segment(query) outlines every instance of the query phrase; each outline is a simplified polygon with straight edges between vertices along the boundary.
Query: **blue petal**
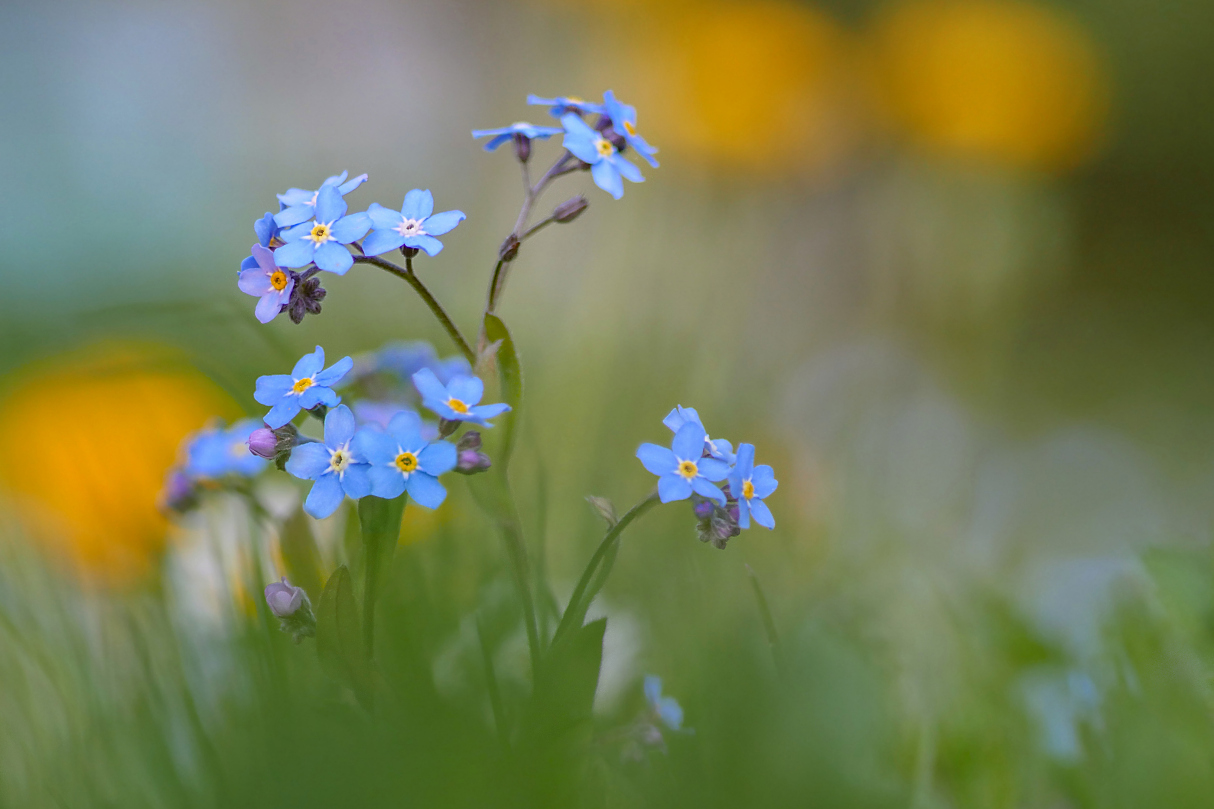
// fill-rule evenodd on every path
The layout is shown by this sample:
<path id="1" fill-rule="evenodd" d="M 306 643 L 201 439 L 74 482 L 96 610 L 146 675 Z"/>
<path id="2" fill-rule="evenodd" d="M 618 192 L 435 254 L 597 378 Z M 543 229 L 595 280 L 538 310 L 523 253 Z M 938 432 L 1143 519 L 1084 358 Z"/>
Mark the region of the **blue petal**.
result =
<path id="1" fill-rule="evenodd" d="M 470 406 L 479 403 L 483 395 L 484 387 L 483 381 L 475 375 L 461 375 L 452 379 L 446 387 L 449 397 L 459 400 Z"/>
<path id="2" fill-rule="evenodd" d="M 390 463 L 396 454 L 396 445 L 393 439 L 375 427 L 364 427 L 357 432 L 352 442 L 352 446 L 358 455 L 372 465 L 384 465 Z"/>
<path id="3" fill-rule="evenodd" d="M 339 174 L 330 176 L 322 183 L 321 187 L 330 186 L 338 187 L 345 182 L 348 175 L 348 171 L 343 171 Z"/>
<path id="4" fill-rule="evenodd" d="M 310 480 L 314 480 L 324 473 L 330 466 L 331 454 L 330 450 L 320 443 L 306 443 L 295 447 L 285 465 L 286 471 L 298 478 Z"/>
<path id="5" fill-rule="evenodd" d="M 699 460 L 697 463 L 699 475 L 709 481 L 718 482 L 724 480 L 730 473 L 730 468 L 728 464 L 723 461 L 710 457 L 706 457 Z"/>
<path id="6" fill-rule="evenodd" d="M 486 151 L 494 151 L 503 144 L 513 139 L 513 133 L 501 133 L 486 143 L 484 147 Z M 487 132 L 473 132 L 473 137 L 483 137 L 492 133 Z"/>
<path id="7" fill-rule="evenodd" d="M 272 429 L 276 429 L 290 422 L 300 411 L 300 406 L 298 401 L 293 396 L 292 398 L 284 400 L 273 406 L 264 418 L 265 424 Z"/>
<path id="8" fill-rule="evenodd" d="M 350 244 L 366 235 L 371 226 L 371 222 L 367 213 L 361 212 L 343 217 L 334 224 L 331 232 L 334 239 L 341 244 Z"/>
<path id="9" fill-rule="evenodd" d="M 340 405 L 328 411 L 324 423 L 325 444 L 332 449 L 336 449 L 344 445 L 353 438 L 356 428 L 356 424 L 353 414 L 347 406 Z"/>
<path id="10" fill-rule="evenodd" d="M 755 497 L 765 499 L 775 492 L 778 486 L 778 482 L 774 477 L 774 473 L 772 469 L 769 465 L 761 465 L 753 469 L 752 482 L 754 486 Z"/>
<path id="11" fill-rule="evenodd" d="M 304 355 L 295 365 L 290 376 L 297 380 L 306 377 L 312 377 L 318 373 L 324 367 L 325 355 L 322 346 L 316 346 L 314 352 Z"/>
<path id="12" fill-rule="evenodd" d="M 756 523 L 768 529 L 774 529 L 775 525 L 774 517 L 765 503 L 757 497 L 749 501 L 749 507 Z"/>
<path id="13" fill-rule="evenodd" d="M 264 247 L 268 247 L 271 240 L 276 234 L 278 229 L 272 213 L 267 212 L 262 218 L 254 222 L 254 229 L 260 245 Z"/>
<path id="14" fill-rule="evenodd" d="M 439 382 L 433 371 L 428 368 L 424 368 L 411 375 L 412 382 L 424 399 L 430 399 L 444 401 L 449 398 L 446 387 Z"/>
<path id="15" fill-rule="evenodd" d="M 605 162 L 609 162 L 619 173 L 632 182 L 637 183 L 644 182 L 644 177 L 638 168 L 628 160 L 617 153 L 609 157 Z"/>
<path id="16" fill-rule="evenodd" d="M 311 201 L 314 191 L 293 187 L 287 191 L 276 196 L 283 208 L 305 204 Z"/>
<path id="17" fill-rule="evenodd" d="M 437 509 L 446 498 L 446 489 L 433 477 L 423 472 L 414 472 L 408 478 L 406 485 L 410 497 L 418 504 L 431 509 Z"/>
<path id="18" fill-rule="evenodd" d="M 560 120 L 563 127 L 567 133 L 578 138 L 592 140 L 599 138 L 599 134 L 594 130 L 579 116 L 573 113 L 566 113 Z"/>
<path id="19" fill-rule="evenodd" d="M 316 480 L 304 503 L 304 510 L 316 519 L 322 519 L 331 515 L 341 504 L 344 498 L 344 493 L 341 485 L 335 474 L 324 474 Z"/>
<path id="20" fill-rule="evenodd" d="M 302 239 L 309 234 L 314 226 L 314 222 L 309 221 L 298 225 L 282 230 L 280 236 L 284 243 L 297 241 Z"/>
<path id="21" fill-rule="evenodd" d="M 675 435 L 671 447 L 677 459 L 699 461 L 703 451 L 704 441 L 704 433 L 703 428 L 699 423 L 691 422 L 684 424 Z"/>
<path id="22" fill-rule="evenodd" d="M 407 237 L 405 243 L 410 246 L 418 248 L 424 251 L 428 256 L 433 257 L 442 251 L 443 247 L 443 243 L 438 239 L 428 235 L 418 235 L 420 236 Z"/>
<path id="23" fill-rule="evenodd" d="M 583 163 L 596 164 L 602 160 L 602 156 L 598 152 L 594 144 L 594 138 L 584 137 L 578 134 L 571 133 L 566 135 L 563 141 L 563 146 Z"/>
<path id="24" fill-rule="evenodd" d="M 303 267 L 312 262 L 315 250 L 313 241 L 302 240 L 290 241 L 274 250 L 274 259 L 277 265 L 294 269 Z"/>
<path id="25" fill-rule="evenodd" d="M 751 477 L 754 466 L 754 459 L 755 449 L 753 444 L 747 443 L 741 443 L 738 447 L 735 465 L 735 469 L 738 473 L 740 478 L 744 479 Z"/>
<path id="26" fill-rule="evenodd" d="M 311 410 L 320 405 L 331 407 L 337 406 L 340 402 L 340 398 L 331 388 L 319 385 L 312 385 L 297 398 L 299 407 L 304 410 Z"/>
<path id="27" fill-rule="evenodd" d="M 246 270 L 258 268 L 257 260 L 251 255 L 241 261 L 239 268 L 240 271 L 246 271 Z"/>
<path id="28" fill-rule="evenodd" d="M 282 291 L 272 290 L 261 297 L 255 308 L 255 316 L 258 321 L 263 324 L 271 322 L 281 311 L 281 307 L 293 289 L 294 282 L 292 279 Z"/>
<path id="29" fill-rule="evenodd" d="M 326 370 L 318 372 L 315 376 L 315 384 L 330 387 L 334 386 L 353 368 L 353 361 L 351 357 L 347 356 L 336 362 Z"/>
<path id="30" fill-rule="evenodd" d="M 315 251 L 314 260 L 319 269 L 343 276 L 353 265 L 353 257 L 343 245 L 336 241 L 330 240 L 319 246 Z"/>
<path id="31" fill-rule="evenodd" d="M 748 504 L 750 502 L 742 498 L 738 498 L 736 494 L 734 499 L 738 499 L 738 507 L 739 511 L 738 526 L 743 529 L 748 529 L 750 526 L 750 512 Z"/>
<path id="32" fill-rule="evenodd" d="M 372 493 L 372 486 L 369 475 L 370 466 L 363 463 L 352 463 L 345 470 L 340 480 L 341 485 L 346 495 L 356 500 L 366 496 Z"/>
<path id="33" fill-rule="evenodd" d="M 454 445 L 446 441 L 438 441 L 429 445 L 418 454 L 419 469 L 429 475 L 436 477 L 451 471 L 457 463 L 457 450 Z"/>
<path id="34" fill-rule="evenodd" d="M 269 375 L 257 378 L 254 398 L 258 403 L 267 406 L 272 406 L 278 403 L 292 388 L 294 380 L 290 375 Z"/>
<path id="35" fill-rule="evenodd" d="M 347 213 L 348 207 L 339 190 L 335 186 L 329 185 L 321 188 L 318 192 L 316 206 L 316 218 L 318 222 L 329 224 L 333 223 Z"/>
<path id="36" fill-rule="evenodd" d="M 366 255 L 377 256 L 400 247 L 405 243 L 405 236 L 394 230 L 373 230 L 363 243 L 363 249 Z"/>
<path id="37" fill-rule="evenodd" d="M 440 236 L 449 232 L 467 217 L 462 211 L 452 210 L 435 214 L 426 219 L 422 229 L 430 236 Z"/>
<path id="38" fill-rule="evenodd" d="M 271 284 L 268 275 L 259 266 L 254 268 L 242 270 L 238 277 L 238 288 L 246 294 L 259 297 L 275 290 Z"/>
<path id="39" fill-rule="evenodd" d="M 445 399 L 439 400 L 423 398 L 423 406 L 427 409 L 438 415 L 443 419 L 459 422 L 460 421 L 469 420 L 469 414 L 459 414 L 454 411 L 445 403 Z"/>
<path id="40" fill-rule="evenodd" d="M 642 463 L 646 470 L 653 474 L 661 476 L 670 474 L 676 470 L 678 464 L 674 454 L 670 449 L 651 443 L 644 443 L 637 449 L 636 456 Z"/>
<path id="41" fill-rule="evenodd" d="M 252 246 L 251 253 L 258 266 L 267 273 L 273 273 L 277 268 L 272 251 L 258 244 Z"/>
<path id="42" fill-rule="evenodd" d="M 420 437 L 422 422 L 420 415 L 411 410 L 403 410 L 393 416 L 388 425 L 388 432 L 396 437 L 406 436 L 411 439 L 415 436 Z"/>
<path id="43" fill-rule="evenodd" d="M 657 712 L 664 723 L 672 730 L 677 731 L 681 729 L 683 718 L 683 710 L 677 701 L 672 697 L 665 697 L 660 700 L 656 707 Z"/>
<path id="44" fill-rule="evenodd" d="M 305 222 L 313 218 L 314 214 L 314 207 L 310 204 L 299 204 L 290 206 L 273 215 L 275 223 L 281 228 L 285 228 Z M 310 203 L 311 194 L 309 193 L 307 199 Z"/>
<path id="45" fill-rule="evenodd" d="M 662 681 L 660 677 L 656 675 L 649 675 L 644 678 L 643 689 L 647 702 L 656 709 L 658 702 L 661 698 L 662 686 Z"/>
<path id="46" fill-rule="evenodd" d="M 694 491 L 701 496 L 715 501 L 720 506 L 725 507 L 727 499 L 723 491 L 703 477 L 697 476 L 691 480 L 691 486 Z"/>
<path id="47" fill-rule="evenodd" d="M 470 408 L 470 415 L 479 420 L 484 420 L 493 418 L 503 413 L 511 410 L 510 405 L 503 403 L 493 403 L 495 404 L 481 405 Z"/>
<path id="48" fill-rule="evenodd" d="M 401 211 L 404 217 L 416 220 L 421 220 L 430 216 L 433 212 L 433 196 L 429 190 L 413 189 L 406 194 Z"/>
<path id="49" fill-rule="evenodd" d="M 672 432 L 676 432 L 689 420 L 702 424 L 697 411 L 693 408 L 677 405 L 663 420 L 663 424 L 669 428 Z"/>
<path id="50" fill-rule="evenodd" d="M 615 199 L 620 199 L 623 194 L 623 182 L 619 171 L 611 161 L 601 160 L 593 165 L 591 171 L 595 184 L 608 193 Z"/>
<path id="51" fill-rule="evenodd" d="M 402 214 L 396 211 L 386 208 L 378 203 L 372 203 L 369 207 L 366 213 L 371 222 L 372 227 L 378 229 L 394 229 L 400 225 L 404 218 Z"/>
<path id="52" fill-rule="evenodd" d="M 354 190 L 368 180 L 368 175 L 365 173 L 345 182 L 339 182 L 338 189 L 343 196 Z M 347 173 L 343 172 L 342 177 Z"/>
<path id="53" fill-rule="evenodd" d="M 371 491 L 374 496 L 386 499 L 395 499 L 405 492 L 406 484 L 404 475 L 393 466 L 383 465 L 373 465 L 368 472 L 368 476 L 371 486 Z"/>
<path id="54" fill-rule="evenodd" d="M 677 474 L 668 474 L 659 478 L 658 485 L 659 499 L 664 503 L 687 499 L 692 495 L 692 485 L 687 479 Z"/>
<path id="55" fill-rule="evenodd" d="M 506 126 L 493 129 L 477 130 L 472 130 L 471 134 L 474 139 L 478 139 L 484 137 L 488 137 L 513 134 L 514 130 L 514 126 Z"/>

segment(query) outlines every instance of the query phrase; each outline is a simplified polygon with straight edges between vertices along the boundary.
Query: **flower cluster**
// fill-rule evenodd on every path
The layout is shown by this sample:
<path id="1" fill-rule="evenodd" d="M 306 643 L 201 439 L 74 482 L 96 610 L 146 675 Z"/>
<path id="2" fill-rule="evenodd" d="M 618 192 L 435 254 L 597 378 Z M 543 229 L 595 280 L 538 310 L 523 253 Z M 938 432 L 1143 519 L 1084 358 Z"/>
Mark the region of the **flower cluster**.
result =
<path id="1" fill-rule="evenodd" d="M 227 427 L 212 426 L 186 437 L 181 448 L 182 460 L 168 472 L 160 502 L 165 509 L 184 512 L 195 504 L 201 488 L 216 487 L 256 476 L 266 467 L 267 461 L 251 452 L 248 445 L 249 437 L 260 425 L 256 420 L 246 419 Z"/>
<path id="2" fill-rule="evenodd" d="M 754 465 L 754 445 L 741 443 L 735 454 L 729 441 L 709 437 L 696 409 L 677 406 L 662 421 L 675 435 L 669 448 L 650 443 L 641 444 L 636 454 L 647 470 L 658 476 L 658 496 L 663 503 L 691 499 L 698 522 L 697 530 L 701 540 L 723 549 L 731 538 L 750 526 L 751 518 L 758 524 L 769 529 L 775 526 L 774 516 L 764 501 L 777 489 L 778 482 L 770 465 Z"/>

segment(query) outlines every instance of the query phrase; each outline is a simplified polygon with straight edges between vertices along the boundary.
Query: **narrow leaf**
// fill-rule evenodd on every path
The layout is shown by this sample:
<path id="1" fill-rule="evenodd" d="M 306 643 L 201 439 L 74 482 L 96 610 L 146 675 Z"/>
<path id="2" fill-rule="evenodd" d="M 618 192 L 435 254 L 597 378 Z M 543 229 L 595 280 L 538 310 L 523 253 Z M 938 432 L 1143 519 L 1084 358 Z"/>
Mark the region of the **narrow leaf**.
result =
<path id="1" fill-rule="evenodd" d="M 368 692 L 368 669 L 363 647 L 358 609 L 354 596 L 351 577 L 346 566 L 342 564 L 330 577 L 324 588 L 317 610 L 317 650 L 323 669 L 335 680 L 354 689 L 361 697 Z"/>
<path id="2" fill-rule="evenodd" d="M 612 502 L 607 498 L 589 495 L 585 498 L 599 516 L 603 518 L 607 523 L 609 528 L 614 526 L 618 521 L 618 515 Z"/>
<path id="3" fill-rule="evenodd" d="M 488 342 L 501 342 L 496 353 L 496 358 L 503 401 L 511 406 L 511 412 L 502 415 L 497 421 L 504 435 L 499 455 L 493 458 L 494 463 L 505 470 L 513 450 L 516 437 L 516 426 L 523 393 L 523 382 L 520 361 L 510 333 L 504 323 L 495 315 L 486 313 L 484 320 L 484 329 Z"/>

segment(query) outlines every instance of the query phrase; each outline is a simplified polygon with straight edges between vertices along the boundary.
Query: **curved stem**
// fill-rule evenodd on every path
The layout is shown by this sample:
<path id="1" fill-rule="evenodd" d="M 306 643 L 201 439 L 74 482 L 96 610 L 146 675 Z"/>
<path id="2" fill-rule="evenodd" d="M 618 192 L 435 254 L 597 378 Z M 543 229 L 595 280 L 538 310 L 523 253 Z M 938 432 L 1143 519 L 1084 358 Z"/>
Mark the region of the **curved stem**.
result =
<path id="1" fill-rule="evenodd" d="M 476 356 L 458 328 L 449 317 L 441 305 L 412 271 L 411 260 L 407 258 L 405 268 L 375 256 L 353 256 L 354 263 L 367 263 L 385 270 L 407 281 L 425 302 L 471 365 L 476 365 Z"/>
<path id="2" fill-rule="evenodd" d="M 659 502 L 656 490 L 646 498 L 631 508 L 606 534 L 588 563 L 575 589 L 552 641 L 553 646 L 566 634 L 578 628 L 574 623 L 580 624 L 597 589 L 586 595 L 598 567 L 612 546 L 619 538 L 625 528 Z M 605 573 L 597 582 L 600 589 L 606 578 Z"/>

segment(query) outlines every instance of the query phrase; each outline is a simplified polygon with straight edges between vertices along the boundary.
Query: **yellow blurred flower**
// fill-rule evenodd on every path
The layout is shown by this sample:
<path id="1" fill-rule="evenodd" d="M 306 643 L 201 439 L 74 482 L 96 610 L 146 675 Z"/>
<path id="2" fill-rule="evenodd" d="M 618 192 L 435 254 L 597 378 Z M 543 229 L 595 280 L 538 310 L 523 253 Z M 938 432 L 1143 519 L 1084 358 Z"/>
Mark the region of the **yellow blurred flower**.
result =
<path id="1" fill-rule="evenodd" d="M 166 524 L 156 505 L 166 471 L 174 463 L 181 440 L 216 415 L 232 416 L 235 404 L 214 385 L 164 349 L 127 345 L 100 348 L 61 358 L 26 370 L 5 381 L 0 408 L 0 446 L 4 446 L 12 462 L 0 465 L 0 489 L 15 505 L 31 533 L 94 579 L 112 583 L 128 582 L 144 573 L 163 547 Z"/>
<path id="2" fill-rule="evenodd" d="M 891 6 L 876 18 L 871 40 L 874 72 L 880 101 L 892 123 L 904 129 L 911 139 L 932 152 L 989 159 L 1003 164 L 1054 171 L 1070 169 L 1090 156 L 1100 141 L 1107 114 L 1107 84 L 1095 46 L 1081 26 L 1057 10 L 1019 0 L 912 0 Z"/>

